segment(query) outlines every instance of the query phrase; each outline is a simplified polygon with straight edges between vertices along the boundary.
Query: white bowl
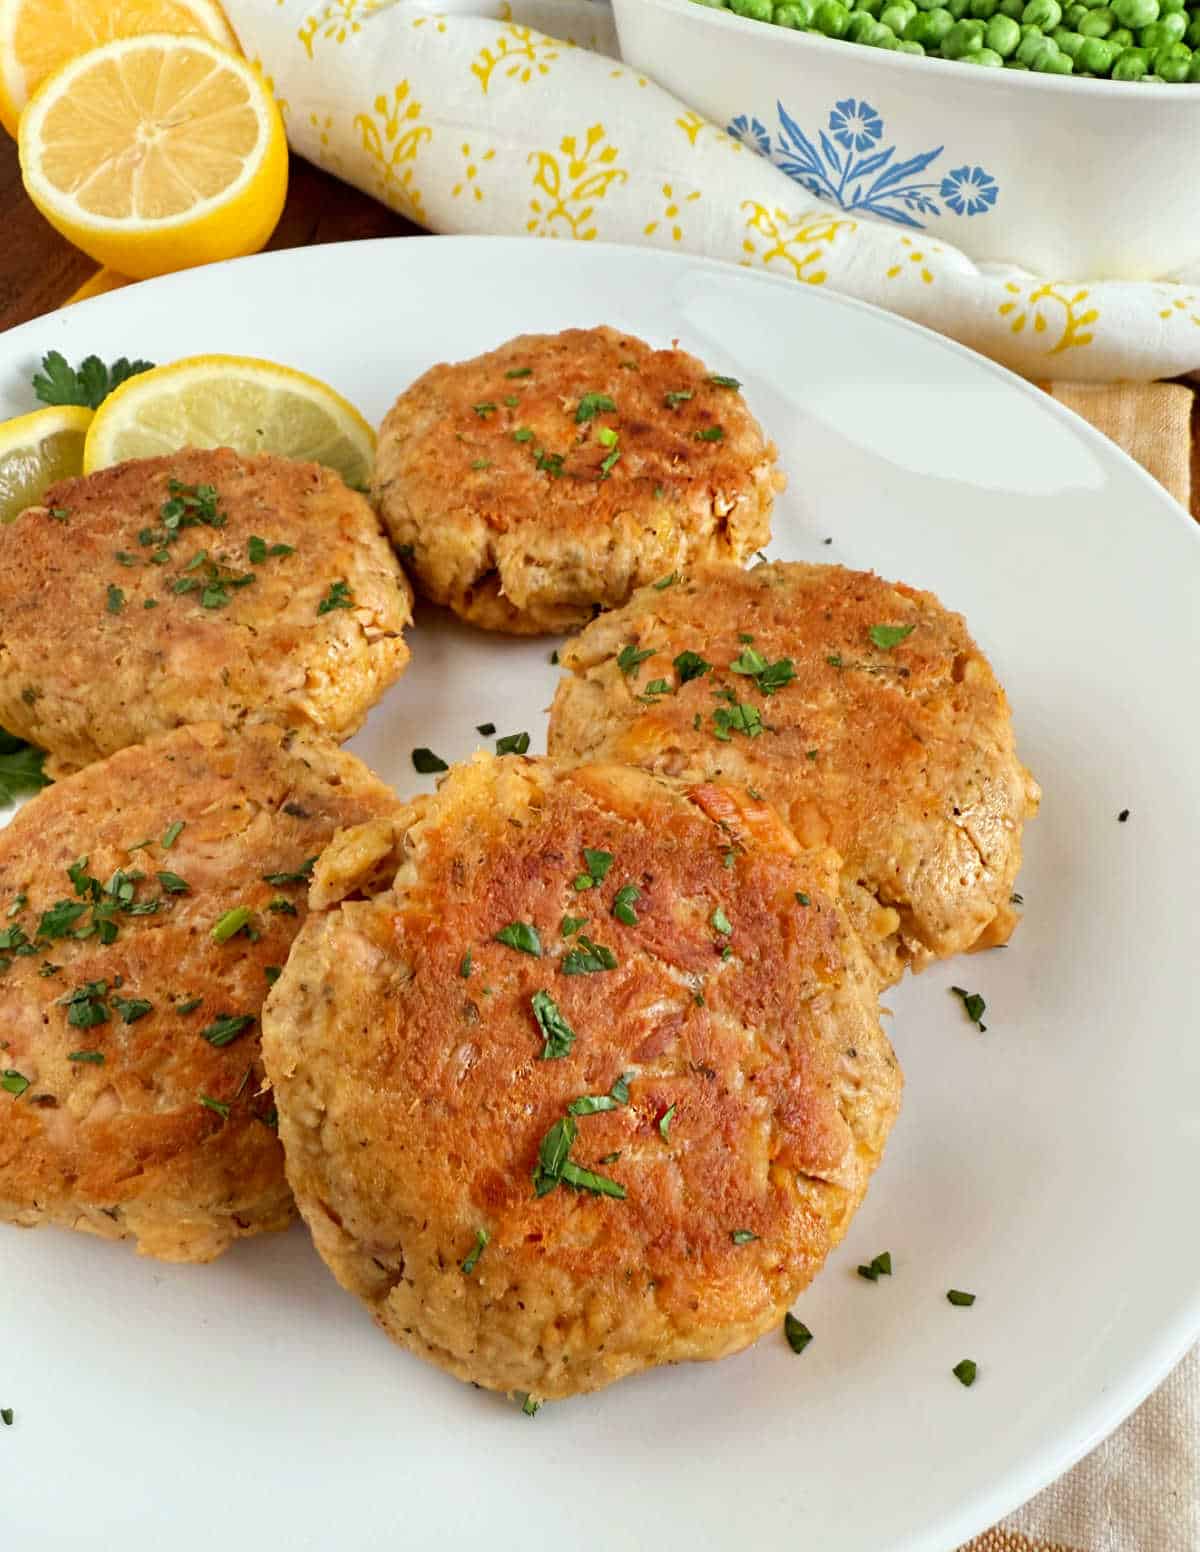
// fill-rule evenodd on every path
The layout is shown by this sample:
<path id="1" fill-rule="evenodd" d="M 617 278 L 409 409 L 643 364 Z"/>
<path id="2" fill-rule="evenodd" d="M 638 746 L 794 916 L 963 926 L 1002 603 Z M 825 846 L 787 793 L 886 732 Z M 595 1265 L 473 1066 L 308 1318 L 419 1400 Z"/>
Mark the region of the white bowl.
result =
<path id="1" fill-rule="evenodd" d="M 806 189 L 850 211 L 930 232 L 980 261 L 1013 262 L 1053 279 L 1162 278 L 1200 256 L 1200 85 L 1125 83 L 994 69 L 892 52 L 780 28 L 682 0 L 613 0 L 624 59 L 712 120 L 763 152 Z"/>

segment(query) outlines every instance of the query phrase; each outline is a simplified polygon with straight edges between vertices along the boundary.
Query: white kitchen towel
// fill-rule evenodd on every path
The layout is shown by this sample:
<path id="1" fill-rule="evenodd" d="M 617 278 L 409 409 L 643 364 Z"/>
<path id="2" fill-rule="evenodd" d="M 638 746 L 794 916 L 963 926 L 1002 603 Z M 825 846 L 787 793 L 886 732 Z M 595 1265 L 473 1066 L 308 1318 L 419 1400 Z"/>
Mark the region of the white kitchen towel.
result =
<path id="1" fill-rule="evenodd" d="M 641 244 L 719 258 L 869 301 L 947 334 L 1030 377 L 1100 381 L 1161 379 L 1200 369 L 1200 272 L 1177 283 L 1079 282 L 980 267 L 955 248 L 818 202 L 754 149 L 753 125 L 740 141 L 614 58 L 615 37 L 608 8 L 583 0 L 350 0 L 223 0 L 247 56 L 259 63 L 282 105 L 290 143 L 302 155 L 434 232 L 509 234 Z M 840 104 L 842 122 L 828 126 L 833 137 L 853 133 L 853 104 Z"/>

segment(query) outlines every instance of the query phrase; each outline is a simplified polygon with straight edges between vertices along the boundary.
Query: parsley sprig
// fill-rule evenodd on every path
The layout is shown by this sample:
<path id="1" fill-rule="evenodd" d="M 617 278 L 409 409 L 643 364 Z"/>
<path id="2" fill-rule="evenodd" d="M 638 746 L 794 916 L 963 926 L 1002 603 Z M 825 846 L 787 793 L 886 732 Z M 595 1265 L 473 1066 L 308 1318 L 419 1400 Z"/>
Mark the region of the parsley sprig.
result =
<path id="1" fill-rule="evenodd" d="M 98 409 L 103 400 L 127 379 L 153 369 L 154 363 L 138 359 L 131 361 L 123 356 L 107 365 L 95 355 L 85 356 L 77 368 L 73 368 L 59 351 L 50 351 L 43 357 L 40 372 L 33 375 L 32 384 L 36 398 L 48 405 L 70 405 Z"/>

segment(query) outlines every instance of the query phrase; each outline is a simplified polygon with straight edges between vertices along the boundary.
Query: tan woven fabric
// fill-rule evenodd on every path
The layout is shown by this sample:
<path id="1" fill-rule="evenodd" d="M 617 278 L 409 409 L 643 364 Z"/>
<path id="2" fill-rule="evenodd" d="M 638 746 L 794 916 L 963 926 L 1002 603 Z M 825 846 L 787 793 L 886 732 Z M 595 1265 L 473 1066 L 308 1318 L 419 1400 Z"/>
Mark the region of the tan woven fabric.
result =
<path id="1" fill-rule="evenodd" d="M 1092 1454 L 1002 1524 L 972 1542 L 961 1552 L 1200 1552 L 1200 1351 L 1197 1347 L 1129 1420 Z M 1200 520 L 1200 403 L 1190 388 L 1164 384 L 1099 386 L 1050 384 L 1050 394 L 1120 444 Z"/>

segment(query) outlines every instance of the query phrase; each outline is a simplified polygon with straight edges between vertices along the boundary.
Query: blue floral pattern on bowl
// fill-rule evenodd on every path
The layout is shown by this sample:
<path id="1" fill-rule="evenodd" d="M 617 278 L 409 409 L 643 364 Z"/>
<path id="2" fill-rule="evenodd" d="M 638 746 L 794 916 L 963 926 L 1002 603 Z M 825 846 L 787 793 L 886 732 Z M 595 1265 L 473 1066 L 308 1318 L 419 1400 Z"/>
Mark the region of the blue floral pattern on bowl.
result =
<path id="1" fill-rule="evenodd" d="M 921 177 L 944 154 L 944 145 L 897 161 L 895 145 L 879 148 L 886 129 L 881 114 L 867 101 L 848 97 L 835 103 L 815 144 L 778 102 L 779 133 L 773 146 L 768 127 L 754 115 L 738 115 L 727 127 L 727 133 L 773 162 L 808 191 L 847 210 L 861 210 L 909 227 L 924 228 L 923 219 L 948 214 L 970 217 L 987 213 L 997 202 L 1000 188 L 995 178 L 980 166 L 965 164 L 938 177 Z"/>

